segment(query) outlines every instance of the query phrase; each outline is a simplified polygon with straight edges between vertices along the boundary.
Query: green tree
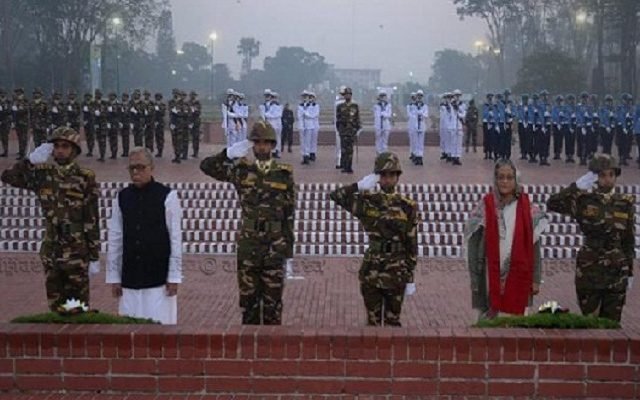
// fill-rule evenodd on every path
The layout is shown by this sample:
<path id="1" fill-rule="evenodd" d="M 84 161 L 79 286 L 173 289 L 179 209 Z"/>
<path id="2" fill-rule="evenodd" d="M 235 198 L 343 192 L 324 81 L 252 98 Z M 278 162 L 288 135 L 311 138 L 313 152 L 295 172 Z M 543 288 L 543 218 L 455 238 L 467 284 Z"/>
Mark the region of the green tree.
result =
<path id="1" fill-rule="evenodd" d="M 265 80 L 266 86 L 276 89 L 283 94 L 290 95 L 296 95 L 302 89 L 307 87 L 308 85 L 320 82 L 325 74 L 328 67 L 323 56 L 316 52 L 309 52 L 301 47 L 280 47 L 277 51 L 274 57 L 267 57 L 264 62 Z"/>
<path id="2" fill-rule="evenodd" d="M 512 89 L 517 93 L 537 91 L 544 87 L 552 93 L 558 93 L 577 92 L 584 89 L 586 80 L 578 61 L 561 51 L 554 49 L 546 49 L 532 54 L 524 59 L 522 68 L 518 72 L 518 81 Z"/>
<path id="3" fill-rule="evenodd" d="M 241 76 L 246 76 L 252 68 L 252 60 L 259 55 L 260 51 L 261 42 L 251 37 L 242 37 L 237 47 L 237 54 L 242 56 L 241 72 Z"/>
<path id="4" fill-rule="evenodd" d="M 176 45 L 173 31 L 172 20 L 172 13 L 169 9 L 163 11 L 160 15 L 157 36 L 156 54 L 157 56 L 157 67 L 159 70 L 159 74 L 163 82 L 167 82 L 171 75 L 171 70 L 174 69 L 176 54 Z M 168 89 L 168 85 L 165 89 Z"/>
<path id="5" fill-rule="evenodd" d="M 444 49 L 435 53 L 435 59 L 432 68 L 432 74 L 428 82 L 428 87 L 430 91 L 435 91 L 439 93 L 443 91 L 450 90 L 459 89 L 466 93 L 475 92 L 478 86 L 481 72 L 481 66 L 477 59 L 470 54 L 451 49 Z"/>

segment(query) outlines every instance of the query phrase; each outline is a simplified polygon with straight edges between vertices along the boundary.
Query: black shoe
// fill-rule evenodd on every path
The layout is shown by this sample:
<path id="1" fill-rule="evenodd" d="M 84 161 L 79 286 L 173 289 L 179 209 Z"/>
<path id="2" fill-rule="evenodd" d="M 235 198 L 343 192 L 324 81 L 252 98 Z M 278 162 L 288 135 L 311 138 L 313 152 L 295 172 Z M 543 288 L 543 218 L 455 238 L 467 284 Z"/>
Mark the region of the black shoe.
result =
<path id="1" fill-rule="evenodd" d="M 198 158 L 198 154 L 197 153 L 193 153 L 191 156 L 192 158 L 196 158 L 197 159 Z"/>
<path id="2" fill-rule="evenodd" d="M 544 166 L 550 166 L 550 163 L 546 160 L 548 159 L 545 158 L 541 159 L 539 165 Z"/>
<path id="3" fill-rule="evenodd" d="M 459 161 L 461 160 L 457 157 L 455 158 L 453 158 L 452 164 L 457 166 L 461 166 L 463 164 Z"/>
<path id="4" fill-rule="evenodd" d="M 183 160 L 187 160 L 187 158 L 188 158 L 186 154 L 182 155 L 181 159 Z"/>
<path id="5" fill-rule="evenodd" d="M 303 159 L 301 163 L 303 165 L 308 165 L 309 163 L 309 157 L 307 156 L 303 156 Z"/>
<path id="6" fill-rule="evenodd" d="M 310 153 L 309 158 L 310 161 L 316 161 L 316 154 L 314 153 Z"/>
<path id="7" fill-rule="evenodd" d="M 477 153 L 477 149 L 475 146 L 473 149 L 474 154 L 475 153 Z"/>
<path id="8" fill-rule="evenodd" d="M 86 152 L 86 157 L 92 157 L 93 156 L 92 152 L 88 152 L 87 154 Z"/>
<path id="9" fill-rule="evenodd" d="M 553 161 L 554 160 L 561 160 L 561 158 L 559 154 L 558 154 L 554 155 Z"/>
<path id="10" fill-rule="evenodd" d="M 6 157 L 4 158 L 8 157 L 8 153 L 6 151 L 4 152 L 0 155 L 0 157 Z"/>
<path id="11" fill-rule="evenodd" d="M 276 150 L 273 154 L 273 157 L 277 159 L 281 158 L 280 157 L 279 151 Z"/>
<path id="12" fill-rule="evenodd" d="M 575 163 L 574 159 L 572 157 L 568 157 L 565 161 L 565 163 Z"/>
<path id="13" fill-rule="evenodd" d="M 527 160 L 527 156 L 525 155 L 521 155 L 520 160 Z"/>
<path id="14" fill-rule="evenodd" d="M 181 162 L 181 161 L 180 157 L 176 157 L 170 162 L 180 164 Z"/>
<path id="15" fill-rule="evenodd" d="M 489 157 L 488 153 L 485 153 L 484 156 L 484 160 L 485 160 L 489 159 Z"/>
<path id="16" fill-rule="evenodd" d="M 444 160 L 448 158 L 447 154 L 445 153 L 441 153 L 441 155 L 440 160 Z"/>
<path id="17" fill-rule="evenodd" d="M 349 174 L 353 174 L 355 172 L 351 169 L 343 169 L 342 172 L 345 173 Z"/>
<path id="18" fill-rule="evenodd" d="M 538 161 L 535 157 L 531 157 L 533 158 L 530 158 L 528 162 L 531 163 L 537 163 Z"/>
<path id="19" fill-rule="evenodd" d="M 342 169 L 342 166 L 338 165 L 337 166 L 336 164 L 335 169 Z"/>
<path id="20" fill-rule="evenodd" d="M 288 152 L 291 153 L 292 153 L 292 147 L 290 146 L 288 146 Z"/>
<path id="21" fill-rule="evenodd" d="M 122 157 L 126 157 L 128 156 L 124 153 L 123 153 L 119 156 Z"/>
<path id="22" fill-rule="evenodd" d="M 104 157 L 101 156 L 97 161 L 102 162 L 106 161 L 105 160 Z"/>
<path id="23" fill-rule="evenodd" d="M 416 165 L 423 166 L 423 157 L 417 157 L 417 161 Z"/>
<path id="24" fill-rule="evenodd" d="M 582 158 L 581 159 L 579 165 L 582 166 L 588 165 L 587 164 L 586 159 Z"/>
<path id="25" fill-rule="evenodd" d="M 111 156 L 110 159 L 117 159 L 117 154 L 116 156 L 115 154 Z"/>
<path id="26" fill-rule="evenodd" d="M 162 154 L 160 153 L 158 153 L 154 156 L 157 158 L 161 158 L 162 156 Z"/>
<path id="27" fill-rule="evenodd" d="M 413 162 L 415 157 L 414 154 L 410 154 L 409 160 L 410 158 L 411 162 L 412 160 Z"/>
<path id="28" fill-rule="evenodd" d="M 16 158 L 16 160 L 20 161 L 21 160 L 25 159 L 25 157 L 26 156 L 22 155 L 19 154 Z"/>

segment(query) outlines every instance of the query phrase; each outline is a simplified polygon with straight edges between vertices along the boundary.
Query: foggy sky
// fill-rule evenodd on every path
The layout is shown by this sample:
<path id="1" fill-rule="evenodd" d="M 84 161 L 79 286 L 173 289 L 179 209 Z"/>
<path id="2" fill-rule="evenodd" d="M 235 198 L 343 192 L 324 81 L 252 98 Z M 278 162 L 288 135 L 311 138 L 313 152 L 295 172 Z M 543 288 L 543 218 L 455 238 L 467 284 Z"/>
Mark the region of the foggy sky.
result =
<path id="1" fill-rule="evenodd" d="M 186 40 L 209 45 L 209 34 L 214 30 L 217 34 L 214 58 L 215 62 L 228 64 L 234 77 L 238 77 L 241 60 L 236 48 L 242 37 L 254 37 L 261 42 L 260 55 L 253 62 L 253 68 L 262 69 L 264 56 L 273 56 L 279 46 L 300 46 L 311 52 L 317 52 L 324 56 L 327 63 L 333 64 L 338 68 L 381 68 L 383 82 L 409 80 L 409 73 L 413 72 L 413 80 L 424 83 L 428 80 L 435 51 L 445 48 L 451 48 L 470 53 L 476 52 L 473 43 L 477 40 L 486 40 L 486 29 L 483 21 L 474 18 L 461 21 L 457 15 L 452 0 L 171 0 L 175 38 L 178 49 Z"/>

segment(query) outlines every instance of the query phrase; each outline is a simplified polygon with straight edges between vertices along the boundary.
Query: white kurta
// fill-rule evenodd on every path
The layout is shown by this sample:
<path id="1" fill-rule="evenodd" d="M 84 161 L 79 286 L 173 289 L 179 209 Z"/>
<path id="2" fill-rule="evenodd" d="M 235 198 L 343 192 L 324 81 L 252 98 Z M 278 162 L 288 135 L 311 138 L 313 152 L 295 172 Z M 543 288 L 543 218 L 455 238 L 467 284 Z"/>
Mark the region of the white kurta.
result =
<path id="1" fill-rule="evenodd" d="M 165 324 L 177 324 L 177 296 L 167 296 L 165 285 L 159 287 L 144 289 L 131 289 L 123 288 L 123 294 L 119 302 L 119 314 L 135 317 L 150 318 Z M 168 283 L 182 283 L 182 231 L 181 227 L 182 211 L 176 191 L 172 190 L 167 196 L 165 202 L 165 220 L 169 234 L 171 251 L 169 260 Z M 117 199 L 112 204 L 112 215 L 108 222 L 108 255 L 106 277 L 107 284 L 121 283 L 122 269 L 123 236 L 122 229 L 123 224 L 121 211 Z"/>

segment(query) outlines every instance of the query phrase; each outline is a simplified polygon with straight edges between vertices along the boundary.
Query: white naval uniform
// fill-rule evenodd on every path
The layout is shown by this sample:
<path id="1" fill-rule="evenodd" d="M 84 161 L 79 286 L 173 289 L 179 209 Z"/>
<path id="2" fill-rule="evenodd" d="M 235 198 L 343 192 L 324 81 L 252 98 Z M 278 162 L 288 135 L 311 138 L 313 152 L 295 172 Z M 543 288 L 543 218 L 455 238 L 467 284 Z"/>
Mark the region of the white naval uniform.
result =
<path id="1" fill-rule="evenodd" d="M 414 102 L 410 102 L 410 103 L 406 105 L 407 123 L 408 134 L 409 142 L 409 147 L 411 155 L 415 156 L 414 152 L 416 132 L 417 123 L 416 119 L 417 115 L 414 110 L 415 104 Z"/>
<path id="2" fill-rule="evenodd" d="M 373 110 L 374 116 L 375 140 L 377 154 L 380 154 L 388 150 L 388 142 L 391 125 L 392 109 L 391 103 L 384 101 L 379 101 L 374 104 Z"/>
<path id="3" fill-rule="evenodd" d="M 297 118 L 300 141 L 300 152 L 303 157 L 308 157 L 310 152 L 311 146 L 311 127 L 310 129 L 311 122 L 307 118 L 306 114 L 306 110 L 309 105 L 309 103 L 305 101 L 300 103 L 297 108 Z"/>
<path id="4" fill-rule="evenodd" d="M 281 121 L 283 110 L 282 106 L 276 101 L 271 101 L 271 102 L 263 104 L 264 108 L 264 116 L 265 120 L 271 124 L 275 131 L 276 135 L 276 146 L 275 151 L 279 151 L 281 148 L 281 143 L 282 121 Z"/>
<path id="5" fill-rule="evenodd" d="M 415 116 L 411 119 L 416 124 L 412 130 L 414 133 L 414 139 L 412 142 L 411 153 L 418 157 L 424 157 L 424 150 L 425 134 L 428 121 L 428 114 L 429 112 L 427 104 L 422 102 L 412 103 L 412 111 Z"/>
<path id="6" fill-rule="evenodd" d="M 236 103 L 235 101 L 230 104 L 226 102 L 222 104 L 222 127 L 225 132 L 227 147 L 229 147 L 239 141 L 239 134 L 242 128 L 236 124 L 236 119 L 240 117 L 240 115 L 236 113 Z"/>
<path id="7" fill-rule="evenodd" d="M 317 154 L 318 140 L 318 134 L 320 126 L 319 121 L 320 111 L 320 107 L 318 103 L 313 101 L 307 111 L 311 121 L 311 134 L 310 149 L 310 153 Z"/>
<path id="8" fill-rule="evenodd" d="M 333 123 L 335 131 L 335 152 L 336 166 L 341 166 L 341 149 L 340 136 L 336 126 L 337 120 L 337 113 L 336 115 L 338 105 L 344 102 L 344 98 L 338 98 L 334 104 L 334 116 Z"/>
<path id="9" fill-rule="evenodd" d="M 123 294 L 119 301 L 118 314 L 142 318 L 149 318 L 164 324 L 177 324 L 177 296 L 166 296 L 166 285 L 157 287 L 144 289 L 132 289 L 122 288 Z M 165 200 L 165 220 L 169 234 L 171 253 L 170 253 L 167 283 L 182 283 L 182 230 L 181 225 L 182 211 L 176 190 L 171 190 Z M 123 224 L 121 212 L 117 198 L 112 202 L 112 215 L 108 222 L 108 253 L 106 277 L 106 284 L 121 283 L 123 247 Z"/>

